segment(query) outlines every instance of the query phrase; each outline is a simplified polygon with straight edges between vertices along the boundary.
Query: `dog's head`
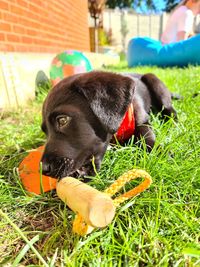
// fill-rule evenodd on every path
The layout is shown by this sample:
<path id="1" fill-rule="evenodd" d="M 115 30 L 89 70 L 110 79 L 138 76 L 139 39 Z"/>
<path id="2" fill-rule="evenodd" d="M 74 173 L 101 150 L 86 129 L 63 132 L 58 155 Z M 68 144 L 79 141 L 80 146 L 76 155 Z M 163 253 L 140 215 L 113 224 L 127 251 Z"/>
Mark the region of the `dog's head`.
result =
<path id="1" fill-rule="evenodd" d="M 84 176 L 93 174 L 93 162 L 96 166 L 97 171 L 98 170 L 111 137 L 118 129 L 125 113 L 133 97 L 135 84 L 131 78 L 117 74 L 97 71 L 83 74 L 79 74 L 66 78 L 56 85 L 49 93 L 43 105 L 43 117 L 42 130 L 47 134 L 47 140 L 44 153 L 41 160 L 43 167 L 43 174 L 58 178 L 69 176 L 75 176 L 79 175 Z"/>

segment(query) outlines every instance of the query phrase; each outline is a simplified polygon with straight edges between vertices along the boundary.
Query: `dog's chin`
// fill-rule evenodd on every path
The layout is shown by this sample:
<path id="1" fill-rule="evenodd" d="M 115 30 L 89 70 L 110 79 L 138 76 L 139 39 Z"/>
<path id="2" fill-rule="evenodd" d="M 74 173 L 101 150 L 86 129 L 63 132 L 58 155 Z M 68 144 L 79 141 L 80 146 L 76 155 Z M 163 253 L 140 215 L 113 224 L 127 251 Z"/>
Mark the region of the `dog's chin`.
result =
<path id="1" fill-rule="evenodd" d="M 91 172 L 88 172 L 88 169 L 83 166 L 84 167 L 82 167 L 74 172 L 69 176 L 71 176 L 75 178 L 83 178 L 84 180 L 89 178 L 87 177 L 90 176 L 91 176 Z"/>
<path id="2" fill-rule="evenodd" d="M 94 176 L 94 172 L 91 162 L 90 162 L 86 164 L 85 164 L 79 168 L 75 170 L 70 170 L 72 171 L 66 170 L 64 168 L 63 172 L 59 173 L 56 178 L 61 179 L 65 177 L 70 177 L 68 176 L 75 178 L 81 178 L 85 181 L 89 180 L 89 176 L 90 178 L 93 174 Z"/>
<path id="3" fill-rule="evenodd" d="M 94 172 L 91 157 L 86 159 L 82 165 L 80 166 L 79 164 L 77 165 L 74 160 L 69 158 L 64 157 L 62 158 L 54 158 L 54 161 L 53 159 L 51 165 L 51 170 L 49 173 L 45 173 L 45 175 L 58 179 L 58 180 L 63 178 L 66 177 L 83 178 L 94 175 Z"/>

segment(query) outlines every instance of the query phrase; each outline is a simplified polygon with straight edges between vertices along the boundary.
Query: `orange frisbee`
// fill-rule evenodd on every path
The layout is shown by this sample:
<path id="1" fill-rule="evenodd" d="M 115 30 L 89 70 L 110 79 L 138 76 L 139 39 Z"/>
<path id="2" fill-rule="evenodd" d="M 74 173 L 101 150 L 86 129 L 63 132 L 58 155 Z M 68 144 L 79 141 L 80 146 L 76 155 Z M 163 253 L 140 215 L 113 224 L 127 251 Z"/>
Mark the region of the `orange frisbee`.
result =
<path id="1" fill-rule="evenodd" d="M 42 175 L 41 175 L 39 170 L 40 168 L 40 160 L 45 146 L 41 146 L 36 149 L 30 152 L 22 161 L 19 166 L 19 175 L 22 183 L 25 189 L 31 193 L 40 194 L 43 192 L 46 192 L 56 188 L 56 185 L 57 179 L 52 178 L 48 176 Z"/>

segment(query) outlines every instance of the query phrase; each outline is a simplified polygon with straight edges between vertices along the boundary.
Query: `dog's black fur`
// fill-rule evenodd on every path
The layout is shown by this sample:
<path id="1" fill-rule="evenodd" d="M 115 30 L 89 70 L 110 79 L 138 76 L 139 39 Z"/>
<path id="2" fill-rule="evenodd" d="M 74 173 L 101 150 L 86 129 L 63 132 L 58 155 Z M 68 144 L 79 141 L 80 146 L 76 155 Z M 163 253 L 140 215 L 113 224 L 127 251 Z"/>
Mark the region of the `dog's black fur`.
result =
<path id="1" fill-rule="evenodd" d="M 171 99 L 171 94 L 166 87 L 155 75 L 151 74 L 140 75 L 138 74 L 118 74 L 97 71 L 87 73 L 75 75 L 64 79 L 53 88 L 49 93 L 43 105 L 43 117 L 42 130 L 47 134 L 47 141 L 42 159 L 43 174 L 54 177 L 61 178 L 67 176 L 84 176 L 93 174 L 92 157 L 94 161 L 97 170 L 99 169 L 105 152 L 113 134 L 117 132 L 124 115 L 131 102 L 133 103 L 135 122 L 135 141 L 143 136 L 147 145 L 149 152 L 154 145 L 155 137 L 149 122 L 149 113 L 152 107 L 156 108 L 166 118 L 172 116 L 176 119 L 176 112 L 172 106 Z"/>

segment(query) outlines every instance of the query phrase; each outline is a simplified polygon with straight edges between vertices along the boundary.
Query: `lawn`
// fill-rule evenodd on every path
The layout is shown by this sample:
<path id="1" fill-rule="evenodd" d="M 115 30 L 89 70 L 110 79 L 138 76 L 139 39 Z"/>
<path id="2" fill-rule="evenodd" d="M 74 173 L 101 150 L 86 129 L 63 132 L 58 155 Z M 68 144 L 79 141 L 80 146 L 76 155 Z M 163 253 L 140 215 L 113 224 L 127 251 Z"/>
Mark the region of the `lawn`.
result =
<path id="1" fill-rule="evenodd" d="M 191 67 L 183 69 L 164 69 L 147 67 L 131 69 L 126 69 L 125 63 L 113 68 L 105 69 L 118 72 L 136 72 L 140 73 L 151 72 L 158 75 L 166 84 L 171 91 L 179 93 L 184 99 L 172 101 L 178 113 L 179 122 L 175 122 L 171 119 L 165 125 L 158 120 L 158 116 L 152 115 L 151 119 L 156 135 L 156 146 L 149 155 L 143 145 L 135 146 L 131 143 L 124 147 L 117 146 L 107 151 L 100 171 L 89 184 L 101 190 L 107 187 L 123 173 L 132 168 L 140 168 L 149 172 L 153 179 L 153 183 L 149 189 L 138 196 L 122 204 L 117 210 L 116 215 L 112 223 L 104 229 L 95 231 L 86 237 L 79 237 L 71 232 L 72 221 L 74 214 L 69 211 L 53 191 L 39 196 L 31 196 L 26 193 L 21 185 L 16 168 L 28 151 L 44 143 L 45 137 L 40 128 L 41 120 L 41 108 L 45 93 L 41 93 L 38 99 L 25 108 L 11 113 L 1 114 L 0 127 L 0 200 L 1 205 L 0 216 L 0 266 L 6 266 L 6 262 L 16 266 L 20 263 L 26 266 L 144 266 L 200 266 L 200 170 L 200 95 L 193 96 L 200 91 L 200 67 Z M 131 186 L 136 184 L 132 181 Z M 34 250 L 29 247 L 33 246 Z"/>

